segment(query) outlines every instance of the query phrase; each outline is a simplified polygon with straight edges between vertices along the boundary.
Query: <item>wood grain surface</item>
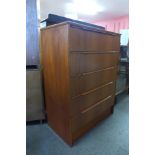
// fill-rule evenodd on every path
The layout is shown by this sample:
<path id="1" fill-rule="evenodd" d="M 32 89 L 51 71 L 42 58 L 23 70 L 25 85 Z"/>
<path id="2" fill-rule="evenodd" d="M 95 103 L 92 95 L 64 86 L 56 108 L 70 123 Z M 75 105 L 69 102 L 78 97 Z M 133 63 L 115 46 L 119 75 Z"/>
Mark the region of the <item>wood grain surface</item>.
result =
<path id="1" fill-rule="evenodd" d="M 81 136 L 101 120 L 112 114 L 114 105 L 114 98 L 116 83 L 118 62 L 119 58 L 119 43 L 120 35 L 118 34 L 101 30 L 95 30 L 75 24 L 66 22 L 66 23 L 50 26 L 41 30 L 42 59 L 43 65 L 43 71 L 45 96 L 49 126 L 53 128 L 64 141 L 71 145 Z"/>

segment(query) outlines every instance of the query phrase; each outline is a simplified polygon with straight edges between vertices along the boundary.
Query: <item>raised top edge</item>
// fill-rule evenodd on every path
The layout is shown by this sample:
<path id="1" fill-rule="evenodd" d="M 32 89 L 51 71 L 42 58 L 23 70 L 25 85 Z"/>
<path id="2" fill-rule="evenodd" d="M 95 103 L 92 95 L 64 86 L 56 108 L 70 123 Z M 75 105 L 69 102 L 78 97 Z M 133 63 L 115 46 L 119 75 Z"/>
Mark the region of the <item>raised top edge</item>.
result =
<path id="1" fill-rule="evenodd" d="M 77 23 L 75 22 L 70 21 L 67 21 L 63 22 L 56 24 L 51 25 L 44 28 L 39 29 L 42 31 L 50 28 L 61 26 L 63 25 L 67 25 L 67 24 L 71 26 L 71 27 L 75 27 L 73 26 L 77 27 L 87 30 L 91 30 L 96 32 L 109 34 L 114 35 L 121 35 L 119 33 L 111 32 L 112 31 L 107 31 L 103 29 L 98 28 L 91 26 L 86 25 Z"/>

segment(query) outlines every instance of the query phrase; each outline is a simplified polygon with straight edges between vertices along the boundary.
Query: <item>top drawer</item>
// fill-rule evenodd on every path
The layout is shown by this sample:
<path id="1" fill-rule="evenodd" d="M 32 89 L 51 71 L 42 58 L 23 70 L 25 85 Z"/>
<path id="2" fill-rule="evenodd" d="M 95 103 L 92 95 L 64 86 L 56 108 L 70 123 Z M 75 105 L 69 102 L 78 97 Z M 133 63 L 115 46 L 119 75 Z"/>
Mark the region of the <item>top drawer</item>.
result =
<path id="1" fill-rule="evenodd" d="M 71 26 L 69 33 L 70 51 L 91 51 L 120 51 L 120 36 L 118 35 L 106 34 L 85 30 L 77 28 L 72 28 Z"/>

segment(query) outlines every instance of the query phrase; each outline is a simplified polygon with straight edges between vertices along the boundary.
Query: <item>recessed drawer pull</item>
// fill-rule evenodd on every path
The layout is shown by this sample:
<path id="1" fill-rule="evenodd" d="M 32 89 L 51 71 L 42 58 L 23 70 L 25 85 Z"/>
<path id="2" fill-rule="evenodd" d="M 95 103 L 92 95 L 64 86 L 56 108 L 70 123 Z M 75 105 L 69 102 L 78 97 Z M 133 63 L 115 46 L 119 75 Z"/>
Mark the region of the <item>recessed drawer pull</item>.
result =
<path id="1" fill-rule="evenodd" d="M 100 101 L 88 108 L 81 112 L 81 114 L 83 114 L 94 108 L 99 105 L 103 102 L 112 97 L 112 96 L 113 95 L 109 96 L 104 99 Z"/>
<path id="2" fill-rule="evenodd" d="M 113 84 L 113 81 L 108 83 L 104 85 L 103 85 L 91 90 L 81 94 L 81 96 L 84 96 L 97 90 L 109 85 Z"/>
<path id="3" fill-rule="evenodd" d="M 82 73 L 82 76 L 87 75 L 94 73 L 97 73 L 103 71 L 113 69 L 117 67 L 115 66 L 111 66 L 113 67 L 110 67 L 98 70 L 95 71 Z"/>
<path id="4" fill-rule="evenodd" d="M 88 50 L 70 50 L 71 53 L 77 53 L 75 52 L 82 54 L 116 54 L 120 52 L 118 51 L 98 51 L 92 50 L 94 51 Z"/>
<path id="5" fill-rule="evenodd" d="M 97 90 L 112 84 L 115 82 L 113 81 L 110 82 L 104 85 L 102 85 L 96 88 L 83 93 L 75 96 L 71 98 L 74 99 L 75 99 L 81 96 L 84 96 L 90 94 L 88 93 L 92 93 L 96 91 Z"/>

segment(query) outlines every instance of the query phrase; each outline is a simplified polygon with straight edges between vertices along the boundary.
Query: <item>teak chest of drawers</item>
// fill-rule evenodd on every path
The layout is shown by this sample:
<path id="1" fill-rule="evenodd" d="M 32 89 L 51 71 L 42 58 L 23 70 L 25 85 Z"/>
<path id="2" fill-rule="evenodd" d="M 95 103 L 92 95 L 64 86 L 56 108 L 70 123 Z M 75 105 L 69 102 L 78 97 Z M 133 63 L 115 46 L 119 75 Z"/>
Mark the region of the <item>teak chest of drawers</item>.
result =
<path id="1" fill-rule="evenodd" d="M 66 142 L 71 145 L 72 145 L 74 141 L 91 128 L 98 122 L 112 113 L 114 104 L 115 88 L 120 47 L 120 35 L 115 33 L 109 32 L 104 30 L 86 26 L 71 22 L 66 22 L 54 25 L 41 29 L 42 62 L 43 66 L 43 73 L 46 107 L 49 126 L 54 129 L 57 134 Z"/>

